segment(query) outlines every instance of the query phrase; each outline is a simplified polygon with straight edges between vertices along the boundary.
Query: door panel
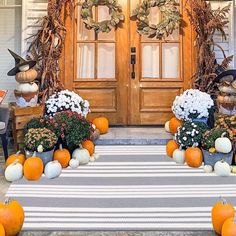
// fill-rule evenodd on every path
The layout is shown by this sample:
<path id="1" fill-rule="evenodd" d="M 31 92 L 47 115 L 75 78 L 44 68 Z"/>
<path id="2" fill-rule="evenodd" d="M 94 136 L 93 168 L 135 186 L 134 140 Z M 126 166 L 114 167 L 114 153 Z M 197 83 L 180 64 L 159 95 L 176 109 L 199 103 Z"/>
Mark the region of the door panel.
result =
<path id="1" fill-rule="evenodd" d="M 111 124 L 133 125 L 158 124 L 162 124 L 172 116 L 171 108 L 174 98 L 190 86 L 191 82 L 190 78 L 193 73 L 193 38 L 192 29 L 188 22 L 186 14 L 183 9 L 186 0 L 180 0 L 180 11 L 185 22 L 185 27 L 182 34 L 177 30 L 165 40 L 150 39 L 137 33 L 137 28 L 136 21 L 130 18 L 131 12 L 139 2 L 139 0 L 119 0 L 126 20 L 116 29 L 107 34 L 103 33 L 97 34 L 91 30 L 87 30 L 80 18 L 80 7 L 77 8 L 75 16 L 65 18 L 67 33 L 64 55 L 64 59 L 61 63 L 61 68 L 64 68 L 61 74 L 62 80 L 64 84 L 67 88 L 72 89 L 78 93 L 84 98 L 90 101 L 92 113 L 88 116 L 91 119 L 100 115 L 105 115 L 109 119 Z M 109 19 L 108 8 L 104 6 L 93 8 L 95 17 L 98 21 Z M 156 24 L 162 18 L 158 8 L 152 8 L 149 17 L 150 21 Z M 136 56 L 136 63 L 134 68 L 135 78 L 131 78 L 132 67 L 130 63 L 131 58 L 131 54 Z M 131 53 L 131 48 L 135 48 L 136 52 Z"/>
<path id="2" fill-rule="evenodd" d="M 184 30 L 184 36 L 177 30 L 170 36 L 164 40 L 149 39 L 145 36 L 140 36 L 137 32 L 136 20 L 130 20 L 130 33 L 131 39 L 130 46 L 136 48 L 136 53 L 129 52 L 134 55 L 135 54 L 137 59 L 135 69 L 136 78 L 130 81 L 130 101 L 129 106 L 131 110 L 129 118 L 129 124 L 163 124 L 167 120 L 173 116 L 171 109 L 174 98 L 181 93 L 187 87 L 191 77 L 191 54 L 192 40 L 190 36 L 191 32 L 189 24 Z M 149 18 L 153 24 L 157 24 L 161 19 L 161 14 L 154 8 L 150 12 Z M 183 11 L 184 0 L 180 0 L 180 11 L 183 15 L 183 20 L 187 23 L 187 18 Z M 137 0 L 131 0 L 137 3 L 130 6 L 135 6 L 140 2 Z M 188 54 L 189 61 L 183 60 Z"/>

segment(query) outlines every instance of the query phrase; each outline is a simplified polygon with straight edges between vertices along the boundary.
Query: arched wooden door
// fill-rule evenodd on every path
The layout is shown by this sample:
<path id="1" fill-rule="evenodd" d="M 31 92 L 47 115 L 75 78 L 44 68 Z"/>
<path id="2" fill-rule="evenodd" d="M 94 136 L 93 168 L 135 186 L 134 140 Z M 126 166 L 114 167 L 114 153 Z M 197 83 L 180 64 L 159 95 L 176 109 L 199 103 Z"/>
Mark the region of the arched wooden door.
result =
<path id="1" fill-rule="evenodd" d="M 193 56 L 192 43 L 192 30 L 185 13 L 183 9 L 184 4 L 184 0 L 180 0 L 180 11 L 186 25 L 181 36 L 178 30 L 170 37 L 164 41 L 147 38 L 139 35 L 136 31 L 136 22 L 130 19 L 131 12 L 138 3 L 138 0 L 119 0 L 119 4 L 121 4 L 125 20 L 117 29 L 107 34 L 103 33 L 97 34 L 93 31 L 86 29 L 80 18 L 80 7 L 77 7 L 75 14 L 72 18 L 68 17 L 66 19 L 67 34 L 63 60 L 61 62 L 61 78 L 66 87 L 75 91 L 90 102 L 92 113 L 88 116 L 92 118 L 100 115 L 104 115 L 109 118 L 111 124 L 130 125 L 145 125 L 162 124 L 172 116 L 171 107 L 174 98 L 186 88 L 190 86 L 190 80 L 193 69 L 192 60 Z M 94 7 L 94 16 L 98 21 L 109 19 L 108 8 L 104 6 Z M 150 15 L 150 20 L 154 23 L 158 22 L 161 18 L 157 8 L 152 8 Z M 134 68 L 131 65 L 131 55 L 137 59 Z M 135 71 L 135 77 L 130 76 Z"/>

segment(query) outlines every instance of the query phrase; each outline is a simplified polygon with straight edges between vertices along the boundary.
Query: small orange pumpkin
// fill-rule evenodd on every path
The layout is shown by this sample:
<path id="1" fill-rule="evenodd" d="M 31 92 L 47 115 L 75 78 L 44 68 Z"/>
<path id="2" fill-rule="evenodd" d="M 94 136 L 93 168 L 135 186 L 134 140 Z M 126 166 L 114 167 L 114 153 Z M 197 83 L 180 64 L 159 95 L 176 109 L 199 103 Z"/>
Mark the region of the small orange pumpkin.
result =
<path id="1" fill-rule="evenodd" d="M 212 218 L 212 224 L 214 229 L 216 233 L 220 235 L 222 230 L 222 227 L 226 219 L 227 220 L 229 218 L 234 217 L 235 213 L 235 212 L 234 208 L 232 204 L 228 203 L 227 202 L 225 199 L 221 198 L 221 200 L 219 201 L 213 206 L 211 214 Z"/>
<path id="2" fill-rule="evenodd" d="M 37 74 L 38 75 L 36 70 L 34 69 L 28 69 L 30 70 L 18 72 L 16 75 L 16 81 L 20 83 L 27 83 L 32 82 L 37 78 Z"/>
<path id="3" fill-rule="evenodd" d="M 82 147 L 88 150 L 91 156 L 92 155 L 93 155 L 95 151 L 95 147 L 93 142 L 91 140 L 87 140 L 83 142 L 82 143 Z"/>
<path id="4" fill-rule="evenodd" d="M 175 140 L 171 140 L 167 143 L 166 148 L 166 154 L 170 157 L 174 156 L 173 155 L 173 153 L 177 148 L 178 150 L 179 146 Z"/>
<path id="5" fill-rule="evenodd" d="M 175 134 L 177 131 L 178 127 L 182 126 L 183 124 L 183 122 L 175 117 L 174 116 L 171 120 L 170 118 L 169 125 L 169 129 L 172 134 Z"/>
<path id="6" fill-rule="evenodd" d="M 38 157 L 35 156 L 35 153 L 33 156 L 28 158 L 25 162 L 23 168 L 23 170 L 25 178 L 31 181 L 39 180 L 43 173 L 44 167 L 43 161 Z"/>
<path id="7" fill-rule="evenodd" d="M 56 160 L 61 164 L 62 168 L 64 168 L 68 167 L 69 163 L 71 159 L 71 155 L 69 151 L 67 149 L 63 148 L 62 147 L 61 143 L 59 149 L 54 152 L 54 160 Z"/>
<path id="8" fill-rule="evenodd" d="M 109 122 L 107 118 L 105 117 L 97 117 L 99 118 L 95 118 L 92 123 L 93 123 L 100 132 L 102 134 L 104 134 L 108 132 L 109 126 Z"/>
<path id="9" fill-rule="evenodd" d="M 236 234 L 236 219 L 233 217 L 229 218 L 224 222 L 222 229 L 222 236 L 235 236 Z"/>
<path id="10" fill-rule="evenodd" d="M 22 207 L 18 201 L 14 200 L 10 201 L 8 199 L 4 202 L 6 203 L 0 203 L 0 224 L 2 224 L 4 228 L 6 236 L 14 236 L 18 234 L 21 230 L 24 222 L 24 211 Z"/>
<path id="11" fill-rule="evenodd" d="M 189 147 L 191 148 L 187 148 L 185 154 L 185 158 L 186 162 L 189 167 L 197 168 L 201 166 L 202 164 L 203 159 L 203 155 L 201 149 L 197 147 Z"/>
<path id="12" fill-rule="evenodd" d="M 5 236 L 5 230 L 2 224 L 0 224 L 0 236 Z"/>
<path id="13" fill-rule="evenodd" d="M 6 167 L 13 163 L 18 159 L 18 163 L 22 164 L 23 166 L 25 161 L 26 160 L 25 155 L 20 153 L 20 151 L 18 151 L 18 152 L 9 156 L 6 161 Z"/>

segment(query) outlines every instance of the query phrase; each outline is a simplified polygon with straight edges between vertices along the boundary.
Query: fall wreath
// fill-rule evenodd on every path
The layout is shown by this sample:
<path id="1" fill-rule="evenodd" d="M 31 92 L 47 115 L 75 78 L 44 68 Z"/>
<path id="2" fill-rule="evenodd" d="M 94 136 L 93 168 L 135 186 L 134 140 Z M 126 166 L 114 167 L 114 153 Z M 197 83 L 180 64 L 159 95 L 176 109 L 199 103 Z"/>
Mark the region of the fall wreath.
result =
<path id="1" fill-rule="evenodd" d="M 107 32 L 109 32 L 118 25 L 120 21 L 124 20 L 124 15 L 120 12 L 122 12 L 122 8 L 121 7 L 117 2 L 117 0 L 87 0 L 82 4 L 81 13 L 81 17 L 87 29 L 92 30 L 90 29 L 94 29 L 96 33 L 103 32 L 109 33 Z M 96 22 L 94 19 L 92 10 L 93 6 L 106 6 L 108 7 L 111 18 L 110 20 L 104 20 L 100 22 Z"/>
<path id="2" fill-rule="evenodd" d="M 174 30 L 178 28 L 180 24 L 181 19 L 178 7 L 178 3 L 174 0 L 144 0 L 133 12 L 133 17 L 134 15 L 137 19 L 137 32 L 142 35 L 147 35 L 149 39 L 150 38 L 154 38 L 154 37 L 160 40 L 172 34 Z M 150 9 L 153 7 L 158 7 L 160 11 L 162 18 L 162 20 L 157 24 L 151 24 L 149 21 L 148 17 L 150 13 Z"/>

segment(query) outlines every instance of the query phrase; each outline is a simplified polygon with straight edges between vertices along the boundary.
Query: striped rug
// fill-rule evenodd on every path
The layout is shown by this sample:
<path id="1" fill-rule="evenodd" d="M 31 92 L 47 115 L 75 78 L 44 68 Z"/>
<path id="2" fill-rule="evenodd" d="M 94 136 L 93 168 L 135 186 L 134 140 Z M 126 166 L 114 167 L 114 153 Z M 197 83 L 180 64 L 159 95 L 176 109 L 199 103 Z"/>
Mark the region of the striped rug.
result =
<path id="1" fill-rule="evenodd" d="M 38 182 L 29 182 L 24 179 L 11 185 L 6 197 L 18 199 L 23 204 L 25 212 L 25 219 L 24 230 L 208 230 L 212 229 L 211 222 L 211 207 L 217 201 L 219 196 L 224 196 L 227 200 L 236 205 L 236 177 L 218 177 L 213 173 L 208 174 L 204 173 L 202 168 L 194 169 L 184 166 L 177 165 L 169 158 L 165 156 L 165 146 L 97 146 L 95 151 L 101 155 L 98 160 L 75 170 L 65 169 L 59 179 L 49 180 L 43 177 Z"/>

